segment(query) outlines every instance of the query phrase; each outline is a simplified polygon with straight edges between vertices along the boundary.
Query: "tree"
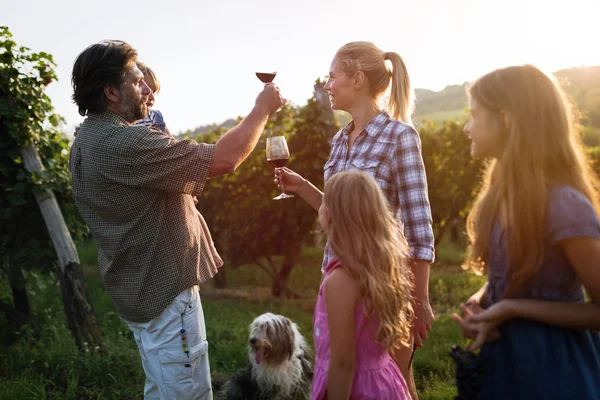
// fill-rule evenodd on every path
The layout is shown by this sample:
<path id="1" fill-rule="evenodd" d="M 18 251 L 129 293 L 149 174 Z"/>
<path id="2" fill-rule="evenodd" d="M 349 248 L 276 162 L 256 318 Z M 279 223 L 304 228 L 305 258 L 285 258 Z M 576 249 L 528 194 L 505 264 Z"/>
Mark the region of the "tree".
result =
<path id="1" fill-rule="evenodd" d="M 49 98 L 44 92 L 46 86 L 56 79 L 52 56 L 44 52 L 33 53 L 26 47 L 18 47 L 7 27 L 0 27 L 0 146 L 3 150 L 0 160 L 1 186 L 4 194 L 1 200 L 0 227 L 2 257 L 1 262 L 2 271 L 8 278 L 12 290 L 15 314 L 23 317 L 19 323 L 25 323 L 31 317 L 23 270 L 37 268 L 47 272 L 55 269 L 41 267 L 55 262 L 58 255 L 57 272 L 63 296 L 63 302 L 68 324 L 77 345 L 81 347 L 84 341 L 102 345 L 102 339 L 96 322 L 96 318 L 85 289 L 82 271 L 70 232 L 77 238 L 83 237 L 88 231 L 76 212 L 70 191 L 70 176 L 67 166 L 68 142 L 57 129 L 62 119 L 55 114 Z M 2 308 L 10 314 L 13 310 L 5 303 Z M 61 211 L 54 192 L 63 206 Z"/>
<path id="2" fill-rule="evenodd" d="M 470 150 L 470 141 L 463 131 L 465 121 L 463 117 L 460 121 L 448 120 L 438 125 L 431 122 L 425 121 L 419 132 L 422 140 L 422 152 L 427 174 L 429 196 L 432 212 L 435 240 L 436 246 L 448 231 L 452 234 L 453 241 L 457 241 L 459 229 L 464 231 L 466 218 L 480 185 L 483 161 L 471 157 Z"/>

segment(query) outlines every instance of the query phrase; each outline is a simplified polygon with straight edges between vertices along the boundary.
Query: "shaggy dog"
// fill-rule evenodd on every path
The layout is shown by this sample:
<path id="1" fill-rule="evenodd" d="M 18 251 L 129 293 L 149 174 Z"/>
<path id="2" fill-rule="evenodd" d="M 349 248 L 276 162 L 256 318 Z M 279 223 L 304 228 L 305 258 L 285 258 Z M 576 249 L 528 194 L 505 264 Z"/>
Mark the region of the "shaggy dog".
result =
<path id="1" fill-rule="evenodd" d="M 235 373 L 223 386 L 218 398 L 228 400 L 265 400 L 306 399 L 310 398 L 313 368 L 309 358 L 309 352 L 308 347 L 296 324 L 285 316 L 266 313 L 257 317 L 250 326 L 249 345 L 249 363 L 246 370 Z"/>

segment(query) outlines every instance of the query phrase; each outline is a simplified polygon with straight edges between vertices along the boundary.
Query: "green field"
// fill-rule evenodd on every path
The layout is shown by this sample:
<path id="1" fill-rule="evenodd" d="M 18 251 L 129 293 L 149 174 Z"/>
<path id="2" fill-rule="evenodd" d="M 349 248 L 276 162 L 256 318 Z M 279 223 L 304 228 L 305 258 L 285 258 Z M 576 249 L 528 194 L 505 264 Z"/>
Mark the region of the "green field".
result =
<path id="1" fill-rule="evenodd" d="M 0 399 L 141 399 L 144 378 L 136 346 L 131 333 L 114 312 L 114 308 L 99 279 L 95 261 L 95 249 L 92 244 L 79 249 L 85 269 L 87 285 L 108 349 L 106 355 L 90 349 L 82 353 L 77 351 L 66 325 L 58 286 L 54 276 L 30 275 L 30 291 L 35 317 L 39 324 L 38 329 L 27 328 L 17 332 L 16 341 L 12 346 L 0 349 Z M 245 366 L 247 354 L 246 346 L 249 324 L 256 315 L 267 311 L 283 314 L 297 322 L 308 341 L 312 342 L 312 311 L 319 282 L 321 251 L 312 248 L 305 250 L 300 265 L 293 270 L 290 280 L 292 287 L 306 297 L 299 300 L 276 300 L 269 297 L 269 282 L 265 273 L 255 266 L 249 265 L 227 271 L 228 290 L 216 290 L 210 284 L 201 289 L 207 325 L 213 383 L 216 388 L 233 372 Z M 452 399 L 455 394 L 453 383 L 453 364 L 448 354 L 451 346 L 464 342 L 449 316 L 457 305 L 483 284 L 481 278 L 441 263 L 434 265 L 430 282 L 431 299 L 436 315 L 436 321 L 425 347 L 416 352 L 414 364 L 416 380 L 422 399 Z M 447 259 L 453 250 L 447 249 L 439 254 Z M 7 322 L 0 318 L 0 333 Z"/>

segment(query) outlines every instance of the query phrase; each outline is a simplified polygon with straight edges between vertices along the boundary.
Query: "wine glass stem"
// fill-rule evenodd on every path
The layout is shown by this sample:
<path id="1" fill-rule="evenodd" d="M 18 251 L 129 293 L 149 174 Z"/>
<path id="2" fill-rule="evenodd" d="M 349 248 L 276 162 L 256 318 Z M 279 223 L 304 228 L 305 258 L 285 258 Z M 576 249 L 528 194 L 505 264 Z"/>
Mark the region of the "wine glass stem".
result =
<path id="1" fill-rule="evenodd" d="M 283 183 L 281 183 L 281 192 L 284 196 L 286 194 L 284 190 Z M 280 173 L 282 168 L 276 168 L 279 170 Z"/>

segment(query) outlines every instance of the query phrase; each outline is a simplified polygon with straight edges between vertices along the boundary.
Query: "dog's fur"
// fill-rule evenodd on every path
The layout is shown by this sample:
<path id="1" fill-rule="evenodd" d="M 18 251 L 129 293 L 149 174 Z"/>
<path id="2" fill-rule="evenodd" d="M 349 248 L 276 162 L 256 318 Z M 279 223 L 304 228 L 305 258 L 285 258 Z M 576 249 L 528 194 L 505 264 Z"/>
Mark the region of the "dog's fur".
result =
<path id="1" fill-rule="evenodd" d="M 296 324 L 285 316 L 266 313 L 257 317 L 250 326 L 249 345 L 249 363 L 246 370 L 235 373 L 223 386 L 217 398 L 229 400 L 265 400 L 306 399 L 310 398 L 313 373 L 313 367 L 309 359 L 309 349 Z"/>

